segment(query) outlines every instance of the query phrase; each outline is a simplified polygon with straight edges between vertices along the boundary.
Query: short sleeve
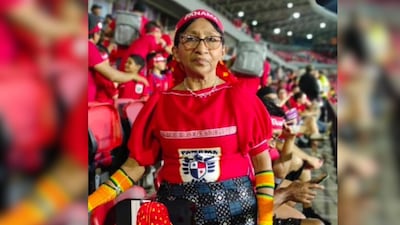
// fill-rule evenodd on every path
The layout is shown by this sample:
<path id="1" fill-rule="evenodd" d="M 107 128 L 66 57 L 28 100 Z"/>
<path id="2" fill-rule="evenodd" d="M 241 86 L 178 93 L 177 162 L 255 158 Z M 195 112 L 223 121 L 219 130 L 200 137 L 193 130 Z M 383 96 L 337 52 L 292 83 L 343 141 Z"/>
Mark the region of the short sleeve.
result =
<path id="1" fill-rule="evenodd" d="M 147 166 L 155 164 L 155 163 L 159 157 L 160 151 L 160 143 L 155 137 L 154 133 L 156 120 L 154 117 L 155 112 L 160 95 L 155 93 L 146 103 L 140 112 L 134 123 L 132 127 L 132 131 L 128 141 L 128 148 L 130 151 L 130 157 L 136 160 L 140 166 Z"/>
<path id="2" fill-rule="evenodd" d="M 256 155 L 266 150 L 269 150 L 269 141 L 272 137 L 272 126 L 270 116 L 268 112 L 265 107 L 257 97 L 254 97 L 254 101 L 253 110 L 254 114 L 252 119 L 254 120 L 249 122 L 253 125 L 251 128 L 252 132 L 252 136 L 249 140 L 248 145 L 248 151 L 251 156 Z"/>
<path id="3" fill-rule="evenodd" d="M 88 51 L 89 55 L 88 60 L 88 64 L 89 68 L 91 68 L 100 63 L 104 61 L 104 59 L 102 57 L 95 44 L 89 41 L 88 44 Z"/>
<path id="4" fill-rule="evenodd" d="M 233 106 L 238 128 L 238 132 L 240 151 L 244 154 L 248 154 L 252 156 L 256 155 L 264 151 L 269 150 L 269 141 L 272 137 L 272 125 L 269 113 L 268 112 L 265 107 L 255 94 L 246 90 L 247 88 L 239 87 L 232 88 L 233 99 L 235 99 Z"/>

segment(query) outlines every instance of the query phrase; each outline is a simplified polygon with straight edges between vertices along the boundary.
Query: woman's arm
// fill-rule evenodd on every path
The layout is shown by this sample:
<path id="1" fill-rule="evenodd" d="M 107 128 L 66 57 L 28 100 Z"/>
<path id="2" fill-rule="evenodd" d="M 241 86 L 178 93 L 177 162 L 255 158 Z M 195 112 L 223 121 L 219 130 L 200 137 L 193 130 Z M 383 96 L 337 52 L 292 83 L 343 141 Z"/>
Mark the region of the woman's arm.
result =
<path id="1" fill-rule="evenodd" d="M 272 170 L 272 165 L 270 157 L 268 151 L 264 151 L 252 157 L 252 161 L 255 173 L 256 187 L 256 193 L 258 208 L 258 225 L 272 225 L 273 221 L 273 207 L 274 185 L 274 176 Z"/>
<path id="2" fill-rule="evenodd" d="M 106 60 L 94 66 L 94 69 L 104 76 L 110 80 L 114 82 L 122 83 L 127 82 L 133 80 L 144 83 L 147 87 L 149 84 L 146 78 L 141 76 L 136 73 L 137 74 L 129 73 L 125 73 L 115 69 L 109 65 L 109 62 L 110 61 Z"/>
<path id="3" fill-rule="evenodd" d="M 139 165 L 134 159 L 128 158 L 126 162 L 103 184 L 94 192 L 88 197 L 88 206 L 89 212 L 98 206 L 115 199 L 118 195 L 130 188 L 141 178 L 144 173 L 145 169 L 144 167 Z"/>

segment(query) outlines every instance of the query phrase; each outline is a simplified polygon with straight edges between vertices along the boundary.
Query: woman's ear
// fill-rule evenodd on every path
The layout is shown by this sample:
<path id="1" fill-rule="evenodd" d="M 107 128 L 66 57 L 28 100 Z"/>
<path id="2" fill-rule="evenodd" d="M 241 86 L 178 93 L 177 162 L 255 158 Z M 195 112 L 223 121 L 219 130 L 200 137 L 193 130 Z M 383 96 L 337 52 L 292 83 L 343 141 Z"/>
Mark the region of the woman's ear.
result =
<path id="1" fill-rule="evenodd" d="M 173 46 L 172 48 L 172 52 L 174 59 L 178 62 L 180 62 L 180 60 L 178 56 L 178 50 L 176 46 Z"/>
<path id="2" fill-rule="evenodd" d="M 226 53 L 228 47 L 227 46 L 223 46 L 222 50 L 221 59 L 222 60 L 223 60 Z"/>

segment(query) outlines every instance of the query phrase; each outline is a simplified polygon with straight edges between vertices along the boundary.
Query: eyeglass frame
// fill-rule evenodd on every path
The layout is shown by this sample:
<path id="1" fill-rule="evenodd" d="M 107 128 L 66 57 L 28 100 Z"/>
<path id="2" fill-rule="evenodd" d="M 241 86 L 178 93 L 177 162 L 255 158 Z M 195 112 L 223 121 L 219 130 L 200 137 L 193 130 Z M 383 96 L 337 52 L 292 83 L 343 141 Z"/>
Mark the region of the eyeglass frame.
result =
<path id="1" fill-rule="evenodd" d="M 208 50 L 214 50 L 218 48 L 223 45 L 224 41 L 224 37 L 222 36 L 211 35 L 213 36 L 207 36 L 203 38 L 200 38 L 196 36 L 188 34 L 180 34 L 180 35 L 179 39 L 181 44 L 183 45 L 186 50 L 192 50 L 198 48 L 199 45 L 202 40 L 205 46 Z M 195 47 L 188 47 L 184 44 L 188 42 L 183 42 L 181 41 L 183 37 L 187 36 L 192 37 L 196 39 L 197 41 L 197 43 Z M 218 47 L 212 48 L 210 48 L 206 40 L 208 38 L 220 38 Z"/>

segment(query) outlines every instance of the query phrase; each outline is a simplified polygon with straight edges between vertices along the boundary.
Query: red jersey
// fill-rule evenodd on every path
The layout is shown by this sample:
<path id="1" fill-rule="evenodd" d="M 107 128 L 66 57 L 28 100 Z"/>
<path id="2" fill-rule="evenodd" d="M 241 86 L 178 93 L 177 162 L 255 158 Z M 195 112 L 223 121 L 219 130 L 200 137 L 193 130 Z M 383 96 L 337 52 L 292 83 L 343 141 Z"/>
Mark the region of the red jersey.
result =
<path id="1" fill-rule="evenodd" d="M 117 95 L 118 94 L 118 90 L 117 87 L 115 87 L 113 82 L 102 75 L 96 72 L 95 75 L 94 79 L 96 84 L 96 101 L 100 102 L 104 102 L 113 103 L 113 96 Z"/>
<path id="2" fill-rule="evenodd" d="M 146 87 L 143 83 L 134 81 L 131 81 L 120 84 L 118 87 L 118 91 L 119 95 L 118 98 L 123 98 L 138 99 L 142 99 L 142 98 L 150 95 L 150 87 Z"/>
<path id="3" fill-rule="evenodd" d="M 128 56 L 132 54 L 140 55 L 144 59 L 146 60 L 147 54 L 149 54 L 149 53 L 157 50 L 158 46 L 156 39 L 153 35 L 148 34 L 139 38 L 132 42 L 132 43 L 127 51 Z"/>
<path id="4" fill-rule="evenodd" d="M 186 91 L 171 90 L 166 92 L 157 93 L 152 96 L 141 111 L 134 123 L 128 145 L 131 152 L 130 157 L 134 158 L 141 165 L 151 165 L 155 163 L 159 156 L 164 160 L 164 164 L 159 174 L 160 179 L 172 183 L 179 183 L 195 181 L 203 181 L 208 182 L 221 181 L 251 174 L 252 168 L 251 161 L 249 157 L 269 149 L 268 141 L 272 135 L 272 128 L 269 114 L 259 99 L 255 95 L 251 95 L 239 85 L 226 83 L 217 86 L 210 96 L 202 97 L 197 97 Z M 209 93 L 212 88 L 195 92 L 199 94 Z"/>
<path id="5" fill-rule="evenodd" d="M 149 20 L 146 16 L 143 15 L 141 19 L 141 25 L 140 29 L 139 33 L 140 31 L 140 36 L 144 36 L 146 35 L 146 31 L 145 27 Z"/>
<path id="6" fill-rule="evenodd" d="M 139 38 L 132 42 L 128 49 L 118 48 L 118 50 L 111 55 L 113 56 L 110 56 L 111 60 L 114 61 L 120 58 L 122 59 L 120 65 L 118 69 L 122 71 L 127 60 L 130 55 L 135 54 L 141 56 L 145 61 L 146 59 L 148 54 L 152 52 L 157 50 L 158 46 L 155 37 L 152 35 L 147 34 Z"/>
<path id="7" fill-rule="evenodd" d="M 241 82 L 242 82 L 244 87 L 250 92 L 255 95 L 256 94 L 258 89 L 259 89 L 260 82 L 260 78 L 255 76 L 242 75 L 239 73 L 235 73 L 234 75 L 236 76 L 240 83 Z"/>
<path id="8" fill-rule="evenodd" d="M 299 104 L 295 101 L 293 97 L 292 97 L 287 101 L 289 101 L 290 107 L 291 108 L 296 108 L 299 113 L 301 113 L 305 111 L 307 107 L 306 106 L 305 104 Z"/>
<path id="9" fill-rule="evenodd" d="M 0 63 L 4 63 L 8 65 L 9 61 L 13 60 L 15 56 L 17 53 L 17 44 L 10 30 L 11 27 L 4 18 L 9 12 L 10 11 L 24 4 L 24 1 L 19 0 L 17 1 L 1 1 L 0 4 L 0 16 L 4 17 L 0 20 L 0 40 L 2 49 L 0 52 Z"/>
<path id="10" fill-rule="evenodd" d="M 171 38 L 169 34 L 162 34 L 162 37 L 161 37 L 165 42 L 166 46 L 171 46 L 173 43 Z M 155 51 L 160 52 L 161 52 L 165 58 L 168 58 L 169 54 L 164 48 L 161 44 L 160 42 L 158 45 L 158 49 Z"/>
<path id="11" fill-rule="evenodd" d="M 148 79 L 150 84 L 151 90 L 151 94 L 155 92 L 161 91 L 165 91 L 172 87 L 172 79 L 170 76 L 164 75 L 159 76 L 154 74 L 150 74 Z"/>
<path id="12" fill-rule="evenodd" d="M 94 79 L 95 73 L 94 66 L 104 61 L 99 51 L 94 43 L 90 41 L 88 41 L 88 54 L 89 52 L 88 63 L 89 70 L 88 77 L 88 101 L 95 101 L 96 93 L 96 84 Z"/>

